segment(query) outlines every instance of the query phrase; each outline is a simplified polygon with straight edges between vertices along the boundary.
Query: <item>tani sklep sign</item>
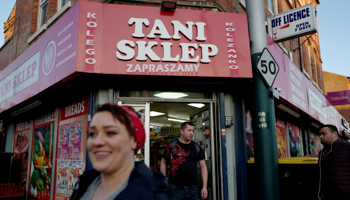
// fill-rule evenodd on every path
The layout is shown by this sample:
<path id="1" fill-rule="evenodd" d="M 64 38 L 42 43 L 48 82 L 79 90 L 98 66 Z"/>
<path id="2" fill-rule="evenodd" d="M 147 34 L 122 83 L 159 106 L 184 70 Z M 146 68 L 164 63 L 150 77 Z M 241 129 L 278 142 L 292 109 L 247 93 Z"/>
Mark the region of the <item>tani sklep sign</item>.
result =
<path id="1" fill-rule="evenodd" d="M 317 32 L 316 26 L 315 13 L 315 9 L 313 3 L 294 9 L 288 11 L 274 16 L 268 20 L 268 29 L 270 37 L 276 42 L 280 42 L 291 39 L 300 37 L 306 35 L 312 34 Z"/>

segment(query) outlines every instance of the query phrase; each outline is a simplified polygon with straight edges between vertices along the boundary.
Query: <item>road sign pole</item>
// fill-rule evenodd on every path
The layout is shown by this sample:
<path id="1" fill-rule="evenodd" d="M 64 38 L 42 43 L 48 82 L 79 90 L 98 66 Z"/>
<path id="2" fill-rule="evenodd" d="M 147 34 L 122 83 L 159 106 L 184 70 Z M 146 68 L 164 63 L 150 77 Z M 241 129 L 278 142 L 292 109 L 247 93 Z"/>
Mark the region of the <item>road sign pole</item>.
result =
<path id="1" fill-rule="evenodd" d="M 272 88 L 267 86 L 264 81 L 257 66 L 261 53 L 267 46 L 264 9 L 264 0 L 246 0 L 246 4 L 248 21 L 249 32 L 251 43 L 251 54 L 253 74 L 253 104 L 252 111 L 254 142 L 254 151 L 256 175 L 256 187 L 255 189 L 258 197 L 262 200 L 279 200 L 279 181 L 278 176 L 279 172 L 278 168 L 277 145 L 275 119 L 273 95 Z"/>

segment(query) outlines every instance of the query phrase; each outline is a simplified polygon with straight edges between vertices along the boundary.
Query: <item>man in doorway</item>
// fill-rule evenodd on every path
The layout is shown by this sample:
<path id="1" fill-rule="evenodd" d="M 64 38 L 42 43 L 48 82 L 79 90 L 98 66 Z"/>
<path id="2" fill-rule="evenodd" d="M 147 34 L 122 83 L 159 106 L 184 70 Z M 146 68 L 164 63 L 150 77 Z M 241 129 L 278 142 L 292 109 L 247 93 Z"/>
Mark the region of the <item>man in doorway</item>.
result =
<path id="1" fill-rule="evenodd" d="M 190 122 L 183 122 L 180 129 L 181 134 L 179 138 L 180 139 L 176 139 L 167 145 L 166 149 L 162 158 L 161 163 L 160 169 L 162 173 L 166 176 L 166 171 L 168 162 L 170 164 L 170 168 L 168 188 L 169 195 L 172 200 L 195 200 L 206 199 L 208 195 L 207 185 L 208 177 L 207 167 L 206 167 L 204 151 L 196 142 L 192 141 L 194 133 L 194 124 Z M 201 191 L 200 192 L 197 183 L 197 164 L 198 162 L 201 172 L 201 176 L 203 184 Z"/>
<path id="2" fill-rule="evenodd" d="M 340 139 L 338 129 L 333 125 L 328 124 L 323 126 L 319 129 L 320 139 L 324 147 L 319 154 L 320 180 L 319 200 L 350 200 L 350 143 Z"/>

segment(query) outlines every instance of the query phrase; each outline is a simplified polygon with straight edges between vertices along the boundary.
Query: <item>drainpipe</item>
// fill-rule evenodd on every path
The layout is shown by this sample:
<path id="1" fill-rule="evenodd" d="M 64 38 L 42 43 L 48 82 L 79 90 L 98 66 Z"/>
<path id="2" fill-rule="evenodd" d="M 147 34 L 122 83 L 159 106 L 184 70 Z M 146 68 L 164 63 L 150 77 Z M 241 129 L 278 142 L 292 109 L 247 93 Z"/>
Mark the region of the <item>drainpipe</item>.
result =
<path id="1" fill-rule="evenodd" d="M 300 62 L 301 70 L 300 68 L 301 72 L 304 72 L 303 58 L 302 51 L 301 40 L 299 36 L 298 38 L 299 52 Z M 294 0 L 295 8 L 297 8 L 297 0 Z"/>

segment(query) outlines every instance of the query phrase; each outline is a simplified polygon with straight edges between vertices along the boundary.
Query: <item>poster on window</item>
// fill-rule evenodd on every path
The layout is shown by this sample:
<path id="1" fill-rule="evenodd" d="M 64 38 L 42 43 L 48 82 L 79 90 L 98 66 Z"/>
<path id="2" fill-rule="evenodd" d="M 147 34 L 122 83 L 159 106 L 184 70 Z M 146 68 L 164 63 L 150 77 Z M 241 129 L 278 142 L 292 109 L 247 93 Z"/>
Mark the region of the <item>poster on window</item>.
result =
<path id="1" fill-rule="evenodd" d="M 277 142 L 278 158 L 284 158 L 288 157 L 288 140 L 286 128 L 286 122 L 282 120 L 278 119 L 276 119 L 276 132 Z"/>
<path id="2" fill-rule="evenodd" d="M 30 122 L 28 121 L 24 121 L 26 122 L 22 122 L 15 125 L 15 131 L 14 136 L 13 147 L 12 152 L 14 153 L 12 158 L 11 171 L 11 180 L 10 182 L 15 184 L 17 186 L 21 186 L 26 185 L 27 180 L 27 176 L 28 154 L 29 139 L 30 131 Z"/>
<path id="3" fill-rule="evenodd" d="M 57 169 L 56 188 L 56 199 L 68 199 L 68 183 L 69 173 L 70 161 L 68 160 L 62 160 L 57 162 Z"/>
<path id="4" fill-rule="evenodd" d="M 59 127 L 58 142 L 57 149 L 57 159 L 68 159 L 69 151 L 69 133 L 70 123 L 66 124 L 60 124 Z"/>
<path id="5" fill-rule="evenodd" d="M 31 199 L 45 199 L 49 198 L 50 194 L 50 186 L 52 178 L 51 170 L 52 168 L 52 160 L 55 158 L 52 158 L 53 152 L 53 143 L 55 124 L 54 126 L 55 118 L 55 111 L 50 113 L 39 117 L 35 119 L 34 124 L 34 131 L 32 135 L 32 141 L 33 141 L 31 165 L 30 192 Z"/>
<path id="6" fill-rule="evenodd" d="M 76 159 L 80 159 L 81 151 L 81 142 L 82 124 L 82 120 L 77 120 L 70 123 L 69 132 L 69 159 L 76 160 Z"/>
<path id="7" fill-rule="evenodd" d="M 297 157 L 301 156 L 301 139 L 300 130 L 297 126 L 290 123 L 288 123 L 288 134 L 289 138 L 290 156 L 293 157 Z"/>
<path id="8" fill-rule="evenodd" d="M 323 146 L 321 143 L 319 135 L 315 134 L 314 132 L 310 132 L 310 136 L 311 148 L 312 152 L 311 150 L 312 155 L 318 155 L 321 150 L 322 150 Z"/>
<path id="9" fill-rule="evenodd" d="M 73 174 L 71 170 L 79 168 L 79 172 L 81 175 L 85 168 L 86 154 L 87 127 L 88 117 L 88 99 L 84 99 L 72 103 L 62 107 L 59 112 L 59 127 L 58 131 L 59 133 L 57 151 L 58 152 L 57 157 L 58 162 L 69 163 L 68 170 L 65 178 L 67 179 L 63 185 L 62 173 L 60 176 L 60 169 L 61 168 L 57 167 L 56 187 L 57 189 L 55 197 L 57 199 L 65 198 L 69 198 L 73 191 L 74 184 L 79 176 L 75 172 L 75 170 Z"/>
<path id="10" fill-rule="evenodd" d="M 78 180 L 79 176 L 82 174 L 85 169 L 85 166 L 84 161 L 79 160 L 75 160 L 70 162 L 70 174 L 68 184 L 69 193 L 69 197 L 73 194 L 73 190 L 74 186 Z"/>
<path id="11" fill-rule="evenodd" d="M 247 106 L 245 113 L 246 121 L 246 128 L 245 126 L 246 132 L 246 140 L 247 150 L 248 158 L 254 157 L 254 150 L 253 133 L 252 120 L 251 111 L 250 107 Z"/>

